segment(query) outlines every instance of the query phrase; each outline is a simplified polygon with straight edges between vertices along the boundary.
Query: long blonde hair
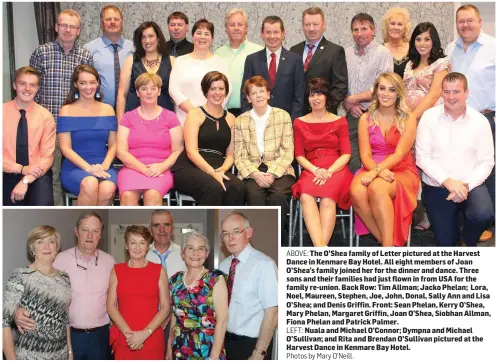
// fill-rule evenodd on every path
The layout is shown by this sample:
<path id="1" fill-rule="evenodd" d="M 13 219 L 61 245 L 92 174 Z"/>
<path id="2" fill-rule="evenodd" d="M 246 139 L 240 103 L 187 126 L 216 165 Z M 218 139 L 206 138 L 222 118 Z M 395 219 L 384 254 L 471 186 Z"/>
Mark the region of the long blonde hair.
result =
<path id="1" fill-rule="evenodd" d="M 406 102 L 406 97 L 404 85 L 402 78 L 397 74 L 393 72 L 384 72 L 376 79 L 373 90 L 373 100 L 369 108 L 369 125 L 374 127 L 379 125 L 378 120 L 378 116 L 380 105 L 378 98 L 378 89 L 380 80 L 384 79 L 392 84 L 397 94 L 397 97 L 395 105 L 396 109 L 396 116 L 394 122 L 394 124 L 402 135 L 405 128 L 405 121 L 409 116 L 410 110 Z"/>

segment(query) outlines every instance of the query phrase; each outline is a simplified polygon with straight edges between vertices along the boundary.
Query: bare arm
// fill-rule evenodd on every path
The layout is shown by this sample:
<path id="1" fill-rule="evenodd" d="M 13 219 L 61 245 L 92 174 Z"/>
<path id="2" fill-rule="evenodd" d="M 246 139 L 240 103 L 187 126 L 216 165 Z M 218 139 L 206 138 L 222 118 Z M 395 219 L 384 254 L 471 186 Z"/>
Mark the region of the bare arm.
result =
<path id="1" fill-rule="evenodd" d="M 162 163 L 164 171 L 171 169 L 174 164 L 181 153 L 184 149 L 183 130 L 181 126 L 177 126 L 169 131 L 171 140 L 171 153 L 169 157 Z"/>
<path id="2" fill-rule="evenodd" d="M 79 168 L 90 173 L 91 165 L 72 149 L 71 132 L 58 133 L 59 144 L 62 155 L 72 163 Z"/>
<path id="3" fill-rule="evenodd" d="M 159 280 L 159 286 L 160 309 L 157 313 L 152 320 L 147 326 L 145 330 L 149 329 L 153 332 L 158 328 L 160 328 L 165 319 L 168 317 L 171 312 L 170 304 L 169 291 L 167 272 L 161 267 L 161 272 Z"/>
<path id="4" fill-rule="evenodd" d="M 205 160 L 200 154 L 198 150 L 198 135 L 199 129 L 202 124 L 205 120 L 205 116 L 201 112 L 199 109 L 194 109 L 189 111 L 184 125 L 184 129 L 185 147 L 188 157 L 194 164 L 198 168 L 204 172 L 210 175 L 215 172 L 214 168 L 208 164 Z"/>
<path id="5" fill-rule="evenodd" d="M 116 112 L 118 123 L 119 124 L 125 112 L 126 98 L 129 91 L 131 76 L 133 60 L 133 55 L 127 57 L 121 70 L 119 83 L 119 87 L 117 96 L 116 101 Z"/>
<path id="6" fill-rule="evenodd" d="M 121 125 L 118 127 L 117 138 L 117 156 L 125 166 L 129 168 L 137 171 L 143 174 L 146 174 L 148 170 L 148 167 L 133 156 L 129 151 L 128 139 L 130 131 L 128 128 Z"/>
<path id="7" fill-rule="evenodd" d="M 251 357 L 248 359 L 263 359 L 263 356 L 258 351 L 266 351 L 273 337 L 275 330 L 277 326 L 278 318 L 278 308 L 276 305 L 275 307 L 271 307 L 264 310 L 264 317 L 261 326 L 258 339 L 254 350 Z"/>
<path id="8" fill-rule="evenodd" d="M 214 342 L 211 350 L 210 357 L 211 360 L 216 360 L 218 359 L 224 345 L 224 342 L 227 325 L 228 315 L 228 293 L 226 283 L 224 277 L 220 277 L 215 285 L 213 289 L 213 298 L 214 308 L 216 316 L 216 325 L 214 335 Z"/>
<path id="9" fill-rule="evenodd" d="M 360 158 L 364 168 L 369 171 L 376 166 L 376 162 L 372 159 L 372 153 L 369 136 L 368 127 L 368 122 L 367 118 L 369 113 L 364 113 L 359 120 L 358 129 L 358 138 Z"/>
<path id="10" fill-rule="evenodd" d="M 4 353 L 7 360 L 14 360 L 16 359 L 16 355 L 14 347 L 13 336 L 12 331 L 10 327 L 4 327 L 3 330 L 3 353 Z"/>
<path id="11" fill-rule="evenodd" d="M 110 283 L 107 296 L 107 303 L 106 301 L 107 312 L 112 321 L 123 334 L 131 331 L 131 330 L 127 323 L 122 316 L 118 309 L 117 302 L 117 285 L 118 283 L 114 268 L 113 268 L 110 279 Z"/>
<path id="12" fill-rule="evenodd" d="M 108 143 L 108 148 L 106 156 L 102 164 L 102 166 L 105 171 L 109 169 L 111 166 L 116 156 L 117 152 L 117 136 L 115 131 L 111 131 L 109 132 Z"/>
<path id="13" fill-rule="evenodd" d="M 223 163 L 219 169 L 223 172 L 225 172 L 230 171 L 232 166 L 234 162 L 234 129 L 235 117 L 230 113 L 229 112 L 226 118 L 226 119 L 231 131 L 231 140 L 229 145 L 226 151 L 226 155 L 225 159 Z"/>
<path id="14" fill-rule="evenodd" d="M 442 82 L 445 76 L 449 73 L 447 69 L 443 70 L 435 73 L 432 82 L 429 93 L 425 96 L 414 110 L 412 110 L 412 114 L 415 119 L 419 120 L 425 111 L 430 108 L 434 106 L 438 99 L 440 98 L 442 90 Z"/>

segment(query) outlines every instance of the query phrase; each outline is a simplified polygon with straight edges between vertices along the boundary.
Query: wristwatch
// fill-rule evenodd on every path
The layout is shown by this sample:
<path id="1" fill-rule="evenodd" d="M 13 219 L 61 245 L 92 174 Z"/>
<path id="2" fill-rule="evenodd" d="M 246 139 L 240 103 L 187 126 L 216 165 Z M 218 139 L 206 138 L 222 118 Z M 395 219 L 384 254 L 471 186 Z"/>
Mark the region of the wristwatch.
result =
<path id="1" fill-rule="evenodd" d="M 261 356 L 266 357 L 267 353 L 267 351 L 263 351 L 257 348 L 254 348 L 254 352 L 255 351 L 261 355 Z"/>
<path id="2" fill-rule="evenodd" d="M 26 177 L 22 179 L 22 183 L 26 185 L 29 185 L 29 182 L 28 177 L 27 179 Z"/>

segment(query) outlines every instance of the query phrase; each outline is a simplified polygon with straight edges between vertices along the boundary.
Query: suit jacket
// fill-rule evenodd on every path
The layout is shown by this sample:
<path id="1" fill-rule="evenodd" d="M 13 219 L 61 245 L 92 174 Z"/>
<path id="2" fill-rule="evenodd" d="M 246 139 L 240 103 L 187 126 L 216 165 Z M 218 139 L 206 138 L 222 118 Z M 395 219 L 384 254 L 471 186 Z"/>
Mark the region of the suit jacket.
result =
<path id="1" fill-rule="evenodd" d="M 348 94 L 348 76 L 346 60 L 344 48 L 327 40 L 323 36 L 311 60 L 305 73 L 306 80 L 306 84 L 314 78 L 321 77 L 327 80 L 331 86 L 332 105 L 333 107 L 332 112 L 336 113 L 338 106 Z M 303 62 L 303 57 L 305 45 L 305 40 L 289 49 L 300 56 L 300 60 Z M 307 97 L 306 96 L 304 114 L 311 111 Z"/>
<path id="2" fill-rule="evenodd" d="M 288 112 L 293 120 L 304 115 L 304 110 L 305 78 L 302 60 L 295 54 L 284 48 L 282 48 L 274 85 L 272 87 L 269 103 L 272 107 L 276 107 L 284 110 Z M 266 48 L 260 51 L 247 56 L 245 63 L 242 85 L 242 89 L 245 81 L 256 75 L 262 76 L 271 86 L 269 78 L 267 58 L 266 55 Z M 241 104 L 242 112 L 248 111 L 251 107 L 242 91 L 241 98 Z"/>
<path id="3" fill-rule="evenodd" d="M 190 42 L 185 38 L 180 42 L 178 43 L 177 48 L 177 52 L 178 56 L 180 56 L 188 54 L 192 52 L 194 47 L 192 43 Z M 172 55 L 173 48 L 175 43 L 171 40 L 167 41 L 166 43 L 168 55 Z"/>
<path id="4" fill-rule="evenodd" d="M 264 156 L 260 154 L 257 144 L 257 136 L 255 122 L 248 111 L 240 115 L 235 121 L 234 140 L 235 147 L 234 156 L 235 165 L 238 171 L 238 178 L 243 179 L 249 177 L 251 173 L 258 170 L 259 166 L 263 163 L 268 167 L 268 172 L 274 174 L 277 178 L 288 174 L 296 177 L 292 164 L 294 157 L 294 144 L 292 120 L 287 112 L 278 108 L 272 106 L 264 133 Z"/>

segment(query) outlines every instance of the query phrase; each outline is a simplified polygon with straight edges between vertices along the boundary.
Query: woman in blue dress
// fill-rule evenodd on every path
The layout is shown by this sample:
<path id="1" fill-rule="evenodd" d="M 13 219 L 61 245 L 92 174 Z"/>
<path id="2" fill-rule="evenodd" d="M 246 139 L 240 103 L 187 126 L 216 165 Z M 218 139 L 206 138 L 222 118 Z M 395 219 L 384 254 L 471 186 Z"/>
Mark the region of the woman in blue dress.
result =
<path id="1" fill-rule="evenodd" d="M 71 77 L 71 87 L 67 98 L 59 113 L 57 124 L 57 130 L 61 153 L 64 157 L 61 169 L 61 183 L 65 190 L 78 196 L 77 206 L 107 206 L 111 204 L 116 190 L 117 172 L 113 167 L 112 163 L 116 155 L 116 141 L 117 121 L 114 110 L 111 106 L 101 102 L 100 79 L 98 72 L 92 67 L 87 65 L 81 65 L 76 68 Z"/>

